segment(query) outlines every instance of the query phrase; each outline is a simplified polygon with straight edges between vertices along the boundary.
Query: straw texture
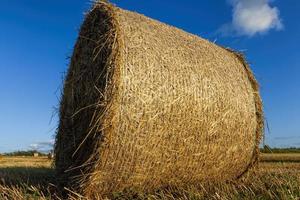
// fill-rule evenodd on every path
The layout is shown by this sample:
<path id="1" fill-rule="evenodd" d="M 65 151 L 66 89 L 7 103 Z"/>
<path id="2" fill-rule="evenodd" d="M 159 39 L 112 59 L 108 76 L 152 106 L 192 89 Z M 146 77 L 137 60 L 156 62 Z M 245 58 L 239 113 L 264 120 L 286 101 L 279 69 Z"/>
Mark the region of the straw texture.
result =
<path id="1" fill-rule="evenodd" d="M 128 187 L 133 187 L 143 190 L 147 190 L 166 185 L 182 185 L 191 184 L 201 181 L 222 181 L 235 179 L 240 176 L 256 162 L 258 157 L 258 145 L 262 135 L 263 123 L 262 105 L 256 80 L 242 55 L 216 45 L 196 36 L 133 12 L 126 11 L 103 2 L 96 4 L 87 15 L 76 44 L 65 83 L 60 109 L 60 122 L 56 139 L 56 168 L 61 185 L 74 188 L 83 195 L 93 199 L 108 195 L 113 191 L 118 191 Z"/>

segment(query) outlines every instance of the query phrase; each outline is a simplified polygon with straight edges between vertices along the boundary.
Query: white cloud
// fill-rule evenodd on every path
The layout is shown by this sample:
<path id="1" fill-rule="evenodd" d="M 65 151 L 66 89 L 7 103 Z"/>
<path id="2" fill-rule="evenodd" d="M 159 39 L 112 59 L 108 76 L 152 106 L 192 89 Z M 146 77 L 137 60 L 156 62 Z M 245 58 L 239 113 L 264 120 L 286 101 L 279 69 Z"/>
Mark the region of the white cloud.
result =
<path id="1" fill-rule="evenodd" d="M 35 150 L 39 150 L 52 149 L 54 144 L 54 140 L 50 140 L 49 142 L 40 142 L 34 143 L 29 145 L 29 148 Z"/>
<path id="2" fill-rule="evenodd" d="M 260 34 L 265 33 L 272 29 L 279 30 L 283 29 L 283 25 L 279 15 L 281 15 L 277 7 L 272 7 L 270 4 L 270 0 L 229 0 L 229 2 L 233 7 L 232 21 L 230 24 L 226 24 L 221 27 L 221 32 L 226 35 L 234 33 L 240 35 L 254 36 L 256 34 Z"/>

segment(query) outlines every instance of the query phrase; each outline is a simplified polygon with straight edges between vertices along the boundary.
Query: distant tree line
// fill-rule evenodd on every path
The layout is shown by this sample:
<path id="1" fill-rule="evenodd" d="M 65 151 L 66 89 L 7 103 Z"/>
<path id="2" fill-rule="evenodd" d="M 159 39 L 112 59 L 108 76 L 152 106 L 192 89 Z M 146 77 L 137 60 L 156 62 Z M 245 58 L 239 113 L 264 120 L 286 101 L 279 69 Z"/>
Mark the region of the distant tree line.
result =
<path id="1" fill-rule="evenodd" d="M 17 151 L 8 153 L 4 153 L 3 155 L 8 156 L 32 156 L 36 153 L 37 153 L 42 156 L 46 156 L 47 154 L 34 150 L 29 150 L 27 151 Z"/>
<path id="2" fill-rule="evenodd" d="M 300 147 L 296 147 L 282 148 L 273 148 L 267 145 L 263 146 L 265 147 L 260 148 L 260 152 L 263 153 L 300 153 Z M 47 153 L 40 152 L 36 150 L 29 150 L 25 151 L 16 151 L 8 153 L 5 153 L 1 155 L 8 156 L 32 156 L 35 154 L 33 153 L 37 153 L 41 156 L 46 156 L 49 154 Z"/>
<path id="3" fill-rule="evenodd" d="M 260 149 L 260 152 L 265 153 L 300 153 L 300 148 L 298 147 L 281 148 L 273 148 L 267 145 L 264 146 L 264 147 Z"/>

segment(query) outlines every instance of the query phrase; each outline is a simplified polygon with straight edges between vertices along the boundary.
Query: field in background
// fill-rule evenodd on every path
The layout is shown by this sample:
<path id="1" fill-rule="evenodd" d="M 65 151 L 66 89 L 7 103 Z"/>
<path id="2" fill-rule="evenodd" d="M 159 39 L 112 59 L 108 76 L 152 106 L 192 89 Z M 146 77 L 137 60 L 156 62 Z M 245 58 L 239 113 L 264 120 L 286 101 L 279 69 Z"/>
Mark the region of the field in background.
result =
<path id="1" fill-rule="evenodd" d="M 35 167 L 41 167 L 50 168 L 52 163 L 52 160 L 51 160 L 44 156 L 45 157 L 32 157 L 26 156 L 28 157 L 22 156 L 4 156 L 1 158 L 0 156 L 0 166 L 1 168 L 10 167 L 22 167 L 26 168 Z"/>
<path id="2" fill-rule="evenodd" d="M 300 153 L 267 153 L 261 155 L 261 160 L 265 162 L 300 162 Z"/>
<path id="3" fill-rule="evenodd" d="M 177 187 L 159 189 L 149 194 L 141 193 L 137 191 L 126 191 L 113 194 L 112 199 L 221 199 L 296 199 L 300 199 L 300 153 L 281 154 L 262 154 L 262 162 L 259 163 L 258 169 L 253 170 L 240 180 L 230 183 L 203 185 L 199 185 L 194 187 L 182 188 L 175 188 Z M 57 191 L 55 180 L 54 171 L 52 167 L 52 161 L 45 157 L 0 157 L 0 199 L 58 199 L 61 197 Z M 79 195 L 73 194 L 73 199 L 80 199 Z"/>

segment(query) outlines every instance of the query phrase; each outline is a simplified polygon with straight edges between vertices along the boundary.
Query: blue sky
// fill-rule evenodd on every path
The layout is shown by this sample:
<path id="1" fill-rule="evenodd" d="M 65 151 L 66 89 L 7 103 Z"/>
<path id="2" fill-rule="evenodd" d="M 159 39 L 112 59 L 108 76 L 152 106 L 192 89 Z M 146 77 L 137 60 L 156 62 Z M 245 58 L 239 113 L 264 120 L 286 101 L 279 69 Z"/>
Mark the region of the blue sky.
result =
<path id="1" fill-rule="evenodd" d="M 113 2 L 122 8 L 129 9 L 178 27 L 227 47 L 242 51 L 246 54 L 254 72 L 261 85 L 261 91 L 264 103 L 265 113 L 270 129 L 266 134 L 266 142 L 273 146 L 300 146 L 300 64 L 300 22 L 300 1 L 288 0 L 252 0 L 252 4 L 245 0 L 215 0 L 209 1 L 187 0 L 149 0 L 145 1 L 123 0 L 114 0 Z M 91 4 L 89 0 L 75 0 L 71 1 L 63 0 L 3 0 L 0 7 L 0 112 L 0 152 L 32 148 L 43 142 L 51 142 L 57 125 L 56 108 L 58 103 L 63 74 L 67 69 L 73 46 L 83 19 L 83 13 L 87 11 Z"/>

